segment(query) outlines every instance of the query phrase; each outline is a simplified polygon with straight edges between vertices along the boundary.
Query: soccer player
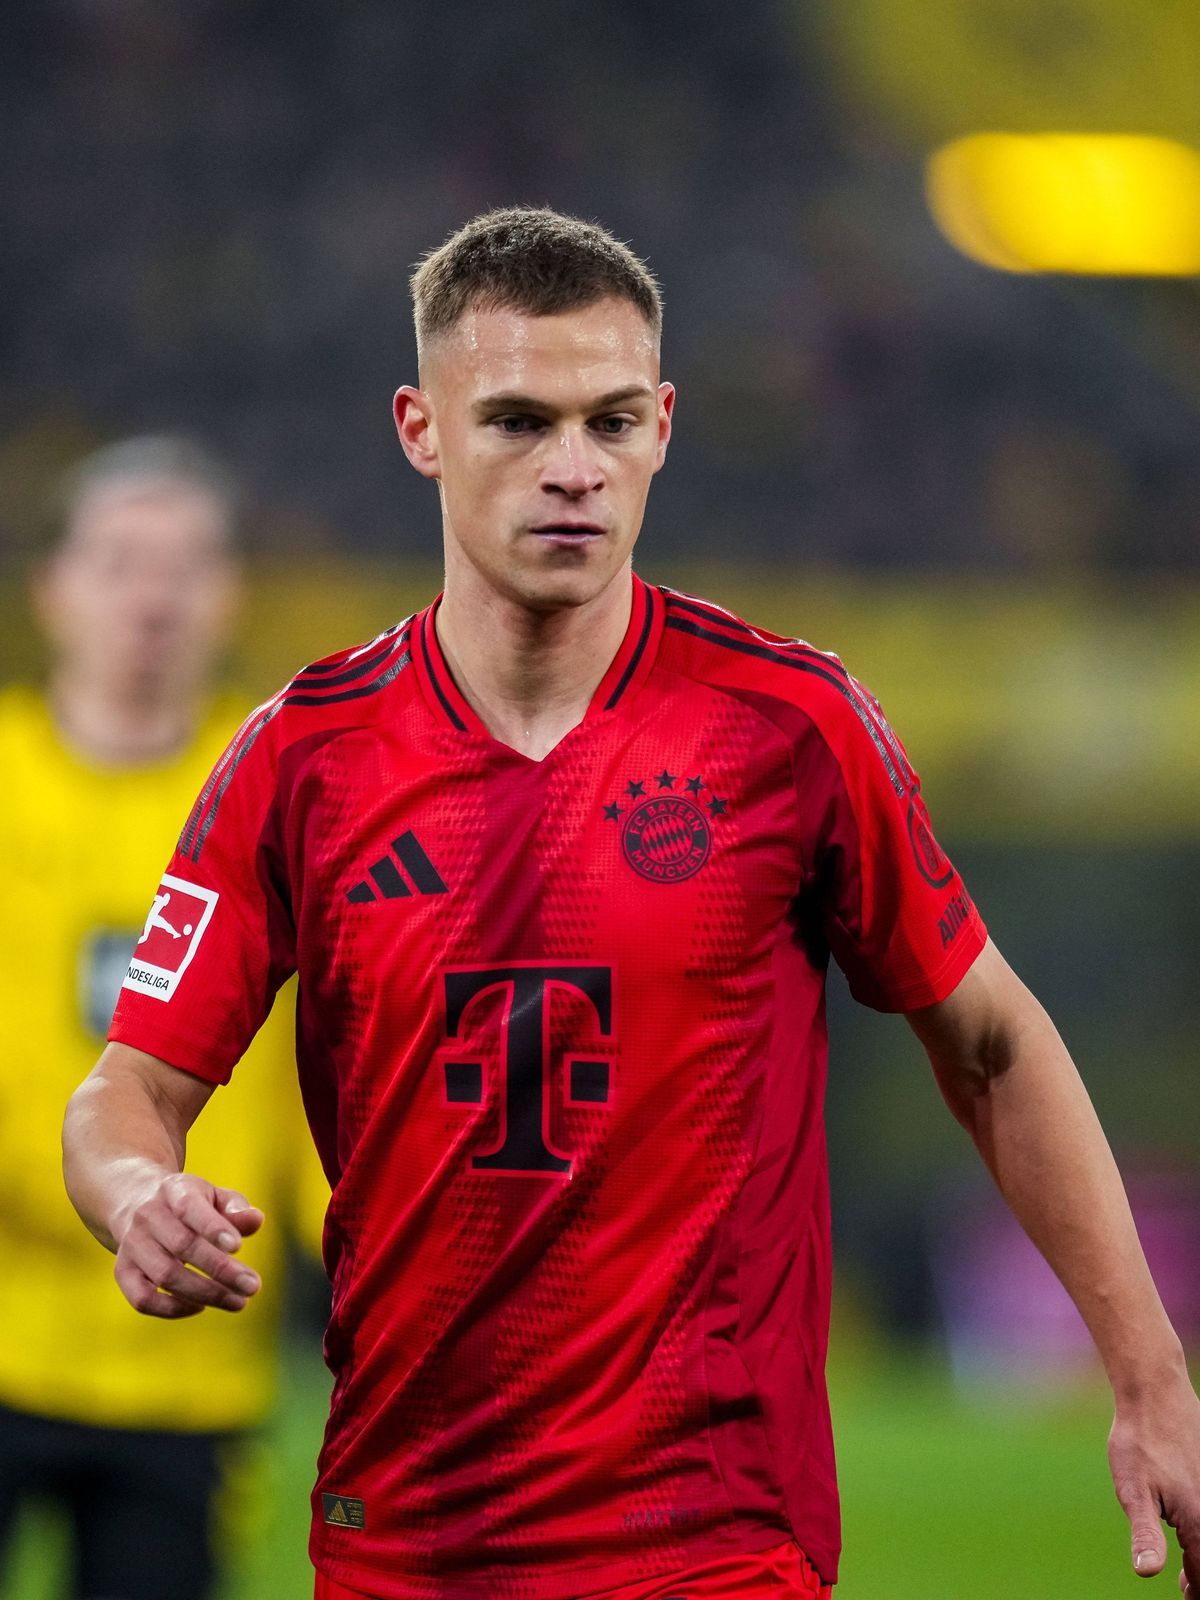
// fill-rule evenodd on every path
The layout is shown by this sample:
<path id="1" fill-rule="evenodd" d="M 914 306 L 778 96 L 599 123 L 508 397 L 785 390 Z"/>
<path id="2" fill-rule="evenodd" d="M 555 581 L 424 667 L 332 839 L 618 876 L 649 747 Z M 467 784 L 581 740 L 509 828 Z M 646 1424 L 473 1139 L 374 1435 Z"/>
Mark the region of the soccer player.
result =
<path id="1" fill-rule="evenodd" d="M 35 599 L 51 656 L 48 690 L 14 685 L 0 693 L 0 820 L 5 862 L 0 914 L 0 1000 L 12 1034 L 0 1072 L 0 1544 L 6 1542 L 23 1496 L 51 1497 L 68 1513 L 74 1572 L 67 1592 L 98 1600 L 196 1600 L 212 1591 L 215 1499 L 239 1437 L 262 1419 L 273 1388 L 281 1233 L 268 1229 L 247 1255 L 271 1286 L 245 1325 L 209 1317 L 178 1330 L 132 1316 L 63 1192 L 59 1138 L 62 1104 L 99 1053 L 132 950 L 163 934 L 147 916 L 143 883 L 159 871 L 186 809 L 243 708 L 229 696 L 213 697 L 212 678 L 239 590 L 229 483 L 217 465 L 186 441 L 154 437 L 116 444 L 83 462 L 65 488 L 61 520 L 36 574 Z M 304 1133 L 286 1029 L 271 1023 L 233 1093 L 195 1133 L 191 1154 L 201 1169 L 248 1188 L 276 1210 L 288 1210 Z M 186 938 L 173 896 L 155 909 Z"/>
<path id="2" fill-rule="evenodd" d="M 1200 1571 L 1200 1408 L 1142 1257 L 1115 1167 L 1072 1064 L 1045 1014 L 1001 958 L 930 826 L 914 770 L 877 704 L 830 654 L 753 628 L 716 605 L 644 583 L 630 568 L 647 493 L 668 449 L 675 393 L 659 376 L 660 296 L 644 264 L 599 227 L 543 211 L 513 209 L 476 218 L 425 260 L 413 280 L 421 384 L 396 394 L 395 417 L 406 457 L 441 492 L 445 593 L 371 642 L 306 668 L 242 725 L 188 815 L 168 871 L 169 922 L 193 927 L 185 947 L 159 930 L 138 948 L 103 1056 L 67 1113 L 67 1184 L 135 1308 L 163 1318 L 245 1306 L 257 1283 L 243 1278 L 234 1235 L 260 1216 L 232 1209 L 194 1162 L 181 1174 L 185 1133 L 261 1025 L 281 980 L 299 970 L 298 1064 L 312 1129 L 334 1187 L 325 1239 L 335 1299 L 326 1348 L 335 1386 L 314 1498 L 312 1553 L 322 1600 L 817 1595 L 835 1581 L 840 1532 L 824 1371 L 831 1282 L 823 1119 L 825 971 L 831 951 L 866 1004 L 905 1013 L 1007 1199 L 1068 1286 L 1095 1336 L 1117 1395 L 1111 1460 L 1142 1573 L 1165 1562 L 1160 1510 L 1180 1529 L 1192 1582 Z"/>

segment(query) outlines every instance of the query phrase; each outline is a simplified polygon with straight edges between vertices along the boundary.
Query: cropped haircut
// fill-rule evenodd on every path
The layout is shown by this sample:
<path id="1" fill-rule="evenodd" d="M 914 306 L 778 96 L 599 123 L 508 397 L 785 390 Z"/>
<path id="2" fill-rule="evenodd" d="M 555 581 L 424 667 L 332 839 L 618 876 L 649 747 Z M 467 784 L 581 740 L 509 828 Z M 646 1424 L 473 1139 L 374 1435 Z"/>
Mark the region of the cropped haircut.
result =
<path id="1" fill-rule="evenodd" d="M 79 507 L 89 495 L 112 484 L 123 483 L 172 486 L 199 492 L 210 498 L 219 509 L 232 549 L 238 545 L 240 497 L 236 479 L 220 460 L 195 439 L 181 433 L 131 437 L 97 449 L 70 468 L 59 481 L 51 500 L 41 543 L 44 553 L 57 547 L 66 538 Z"/>
<path id="2" fill-rule="evenodd" d="M 657 281 L 645 263 L 603 227 L 544 208 L 517 207 L 493 210 L 475 217 L 422 259 L 410 279 L 419 354 L 434 338 L 451 330 L 469 309 L 512 309 L 528 315 L 543 316 L 585 307 L 610 296 L 633 304 L 658 338 L 662 324 L 662 295 Z"/>

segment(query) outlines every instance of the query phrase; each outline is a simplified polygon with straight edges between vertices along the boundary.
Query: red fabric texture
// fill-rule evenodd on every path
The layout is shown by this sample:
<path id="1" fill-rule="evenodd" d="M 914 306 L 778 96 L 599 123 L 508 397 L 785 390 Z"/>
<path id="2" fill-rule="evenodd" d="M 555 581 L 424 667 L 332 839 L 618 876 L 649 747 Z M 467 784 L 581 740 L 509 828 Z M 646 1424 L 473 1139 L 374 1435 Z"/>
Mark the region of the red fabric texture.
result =
<path id="1" fill-rule="evenodd" d="M 789 1540 L 761 1551 L 732 1555 L 681 1571 L 603 1591 L 589 1591 L 579 1596 L 579 1600 L 786 1600 L 786 1596 L 810 1600 L 830 1600 L 832 1588 L 822 1584 L 814 1569 L 794 1542 Z M 313 1600 L 380 1600 L 357 1590 L 349 1589 L 317 1572 Z"/>
<path id="2" fill-rule="evenodd" d="M 538 763 L 491 738 L 456 687 L 437 644 L 436 605 L 375 641 L 307 669 L 246 722 L 197 802 L 167 873 L 203 891 L 212 917 L 163 991 L 149 977 L 122 993 L 111 1035 L 211 1081 L 226 1081 L 288 972 L 299 970 L 297 1061 L 313 1134 L 333 1188 L 324 1245 L 334 1298 L 325 1351 L 335 1382 L 313 1504 L 313 1559 L 333 1580 L 388 1600 L 572 1600 L 585 1577 L 595 1591 L 628 1585 L 629 1573 L 684 1570 L 794 1538 L 827 1583 L 835 1580 L 841 1532 L 824 1369 L 832 1273 L 823 1102 L 826 1068 L 824 984 L 831 949 L 865 1002 L 902 1011 L 948 996 L 984 945 L 983 925 L 930 831 L 915 772 L 877 705 L 833 656 L 756 630 L 715 606 L 635 581 L 629 630 L 583 721 Z"/>

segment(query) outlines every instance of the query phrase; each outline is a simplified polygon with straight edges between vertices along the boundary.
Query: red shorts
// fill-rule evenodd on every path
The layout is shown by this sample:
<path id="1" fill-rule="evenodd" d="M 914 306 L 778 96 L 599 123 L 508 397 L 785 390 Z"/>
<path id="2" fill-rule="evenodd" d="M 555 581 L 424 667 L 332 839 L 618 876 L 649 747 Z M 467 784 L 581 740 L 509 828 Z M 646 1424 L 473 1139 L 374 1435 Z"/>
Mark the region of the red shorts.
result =
<path id="1" fill-rule="evenodd" d="M 832 1588 L 822 1585 L 817 1574 L 793 1540 L 789 1540 L 765 1550 L 719 1557 L 684 1570 L 587 1596 L 585 1600 L 787 1600 L 829 1600 Z M 316 1575 L 315 1600 L 380 1600 L 371 1595 L 344 1587 L 320 1573 Z"/>

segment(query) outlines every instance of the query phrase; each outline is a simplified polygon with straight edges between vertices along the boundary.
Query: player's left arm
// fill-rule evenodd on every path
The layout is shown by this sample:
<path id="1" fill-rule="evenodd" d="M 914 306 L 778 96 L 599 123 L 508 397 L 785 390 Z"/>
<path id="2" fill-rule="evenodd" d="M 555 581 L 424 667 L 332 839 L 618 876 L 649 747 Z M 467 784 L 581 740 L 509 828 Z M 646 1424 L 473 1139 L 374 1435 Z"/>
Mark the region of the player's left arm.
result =
<path id="1" fill-rule="evenodd" d="M 1118 1497 L 1131 1522 L 1134 1569 L 1145 1577 L 1162 1571 L 1167 1552 L 1160 1516 L 1175 1529 L 1184 1555 L 1180 1587 L 1200 1598 L 1200 1405 L 1189 1381 L 1182 1348 L 1164 1310 L 1141 1249 L 1121 1179 L 1094 1109 L 1068 1052 L 1044 1009 L 989 942 L 952 994 L 942 1002 L 907 1014 L 909 1022 L 924 1045 L 946 1103 L 971 1136 L 1010 1208 L 1073 1298 L 1096 1343 L 1115 1395 L 1115 1418 L 1109 1440 L 1109 1460 Z"/>

